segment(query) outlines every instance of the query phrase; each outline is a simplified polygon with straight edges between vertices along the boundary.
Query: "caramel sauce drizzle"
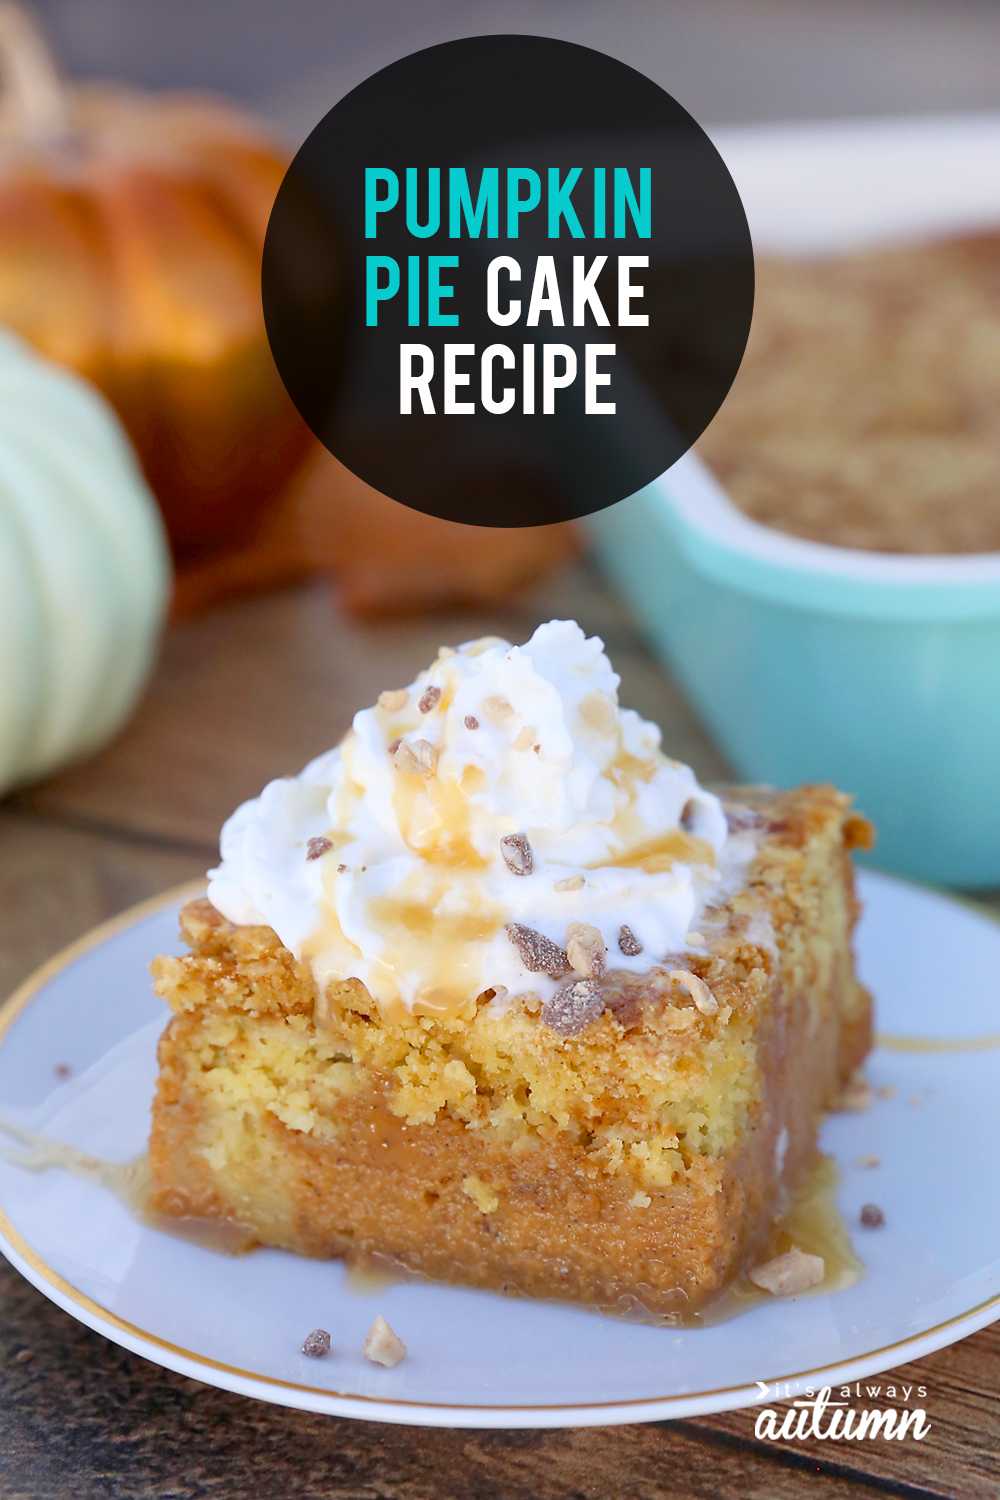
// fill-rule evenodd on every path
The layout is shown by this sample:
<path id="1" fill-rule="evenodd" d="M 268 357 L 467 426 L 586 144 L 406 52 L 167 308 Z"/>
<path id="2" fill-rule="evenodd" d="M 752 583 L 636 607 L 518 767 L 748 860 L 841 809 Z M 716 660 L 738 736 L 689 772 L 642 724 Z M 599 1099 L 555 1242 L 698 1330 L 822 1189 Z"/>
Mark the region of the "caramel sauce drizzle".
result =
<path id="1" fill-rule="evenodd" d="M 820 1295 L 845 1289 L 860 1280 L 866 1268 L 854 1250 L 836 1201 L 840 1172 L 833 1159 L 816 1150 L 803 1176 L 789 1195 L 786 1206 L 773 1220 L 765 1243 L 753 1260 L 757 1266 L 794 1248 L 823 1258 L 825 1267 L 824 1280 L 799 1297 Z M 698 1312 L 676 1315 L 677 1324 L 686 1327 L 709 1327 L 727 1321 L 761 1303 L 781 1300 L 752 1284 L 745 1268 L 715 1302 Z"/>
<path id="2" fill-rule="evenodd" d="M 148 1226 L 222 1254 L 236 1255 L 245 1253 L 260 1244 L 253 1230 L 232 1220 L 204 1220 L 188 1216 L 177 1218 L 154 1212 L 150 1206 L 151 1171 L 148 1152 L 125 1162 L 111 1162 L 91 1155 L 66 1143 L 57 1141 L 0 1116 L 0 1132 L 19 1142 L 25 1149 L 21 1151 L 0 1148 L 0 1158 L 32 1173 L 61 1168 L 112 1193 L 135 1218 Z"/>
<path id="3" fill-rule="evenodd" d="M 489 985 L 489 976 L 482 972 L 482 951 L 505 923 L 502 905 L 484 898 L 475 877 L 490 865 L 473 843 L 474 797 L 486 787 L 485 773 L 470 765 L 460 779 L 396 774 L 392 802 L 404 844 L 424 862 L 421 879 L 370 902 L 370 920 L 384 939 L 383 958 L 375 964 L 369 988 L 386 1021 L 403 1024 L 414 1015 L 445 1017 L 460 1015 Z M 679 863 L 715 865 L 714 851 L 708 843 L 678 828 L 651 839 L 637 812 L 638 786 L 651 780 L 659 766 L 657 758 L 641 759 L 626 753 L 619 739 L 619 754 L 605 773 L 628 798 L 614 819 L 620 850 L 591 868 L 628 868 L 663 874 Z M 326 906 L 319 925 L 303 948 L 303 957 L 314 964 L 321 982 L 346 976 L 359 952 L 344 934 L 336 913 L 336 872 L 331 859 L 325 875 Z M 411 1011 L 399 996 L 399 976 L 418 973 L 427 977 Z M 436 910 L 443 897 L 462 893 L 463 916 L 440 916 Z M 446 687 L 435 713 L 446 712 L 453 691 Z M 344 835 L 330 834 L 338 848 Z"/>
<path id="4" fill-rule="evenodd" d="M 875 1046 L 900 1053 L 969 1053 L 989 1051 L 1000 1047 L 1000 1032 L 967 1038 L 946 1038 L 911 1036 L 893 1033 L 876 1033 Z"/>

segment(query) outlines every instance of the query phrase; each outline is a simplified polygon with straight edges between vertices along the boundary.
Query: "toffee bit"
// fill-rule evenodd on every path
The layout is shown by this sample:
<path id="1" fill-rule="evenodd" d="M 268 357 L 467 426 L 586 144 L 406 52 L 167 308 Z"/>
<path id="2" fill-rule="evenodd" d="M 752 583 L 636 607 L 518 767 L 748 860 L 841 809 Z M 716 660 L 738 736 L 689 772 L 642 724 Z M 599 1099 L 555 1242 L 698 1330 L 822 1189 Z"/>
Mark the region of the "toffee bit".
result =
<path id="1" fill-rule="evenodd" d="M 719 1011 L 718 1003 L 705 982 L 697 976 L 684 969 L 671 969 L 669 973 L 669 978 L 683 985 L 690 993 L 698 1010 L 705 1016 L 713 1016 Z"/>
<path id="2" fill-rule="evenodd" d="M 311 1357 L 318 1358 L 323 1357 L 329 1354 L 331 1345 L 331 1338 L 329 1332 L 321 1329 L 315 1329 L 307 1336 L 301 1347 L 304 1354 Z"/>
<path id="3" fill-rule="evenodd" d="M 606 947 L 601 931 L 591 924 L 571 921 L 567 930 L 567 955 L 574 970 L 584 978 L 598 980 L 603 977 L 606 965 Z"/>
<path id="4" fill-rule="evenodd" d="M 396 736 L 387 747 L 389 756 L 394 756 L 399 747 L 402 742 L 402 736 Z"/>
<path id="5" fill-rule="evenodd" d="M 474 715 L 466 715 L 464 719 L 465 727 L 471 731 L 473 731 L 479 728 L 479 721 Z"/>
<path id="6" fill-rule="evenodd" d="M 551 999 L 542 1004 L 541 1020 L 560 1036 L 567 1037 L 576 1036 L 601 1015 L 605 1007 L 605 1001 L 599 984 L 594 980 L 581 978 L 562 986 Z"/>
<path id="7" fill-rule="evenodd" d="M 553 890 L 558 893 L 562 893 L 573 892 L 582 889 L 585 885 L 585 876 L 578 874 L 556 881 L 553 886 Z"/>
<path id="8" fill-rule="evenodd" d="M 565 951 L 543 934 L 522 924 L 512 923 L 506 929 L 509 938 L 515 947 L 526 969 L 533 973 L 544 973 L 553 978 L 561 978 L 569 972 L 571 967 Z"/>
<path id="9" fill-rule="evenodd" d="M 399 712 L 406 704 L 410 695 L 407 690 L 401 689 L 397 690 L 389 690 L 381 692 L 378 697 L 378 706 L 389 712 Z"/>
<path id="10" fill-rule="evenodd" d="M 337 873 L 342 874 L 346 873 L 348 869 L 348 865 L 342 863 L 337 866 Z"/>
<path id="11" fill-rule="evenodd" d="M 530 875 L 533 867 L 533 856 L 530 844 L 526 836 L 522 832 L 503 836 L 500 841 L 501 852 L 507 866 L 513 874 L 523 876 Z"/>
<path id="12" fill-rule="evenodd" d="M 762 830 L 766 825 L 766 819 L 757 811 L 747 807 L 728 805 L 723 804 L 729 832 L 736 833 Z"/>
<path id="13" fill-rule="evenodd" d="M 797 1249 L 792 1250 L 750 1270 L 749 1279 L 757 1286 L 775 1296 L 788 1296 L 804 1291 L 819 1284 L 825 1277 L 825 1263 L 822 1257 L 807 1254 Z"/>
<path id="14" fill-rule="evenodd" d="M 426 740 L 420 739 L 411 745 L 405 741 L 399 744 L 393 756 L 393 765 L 404 774 L 419 776 L 426 779 L 431 777 L 436 770 L 438 750 Z"/>
<path id="15" fill-rule="evenodd" d="M 418 702 L 418 709 L 421 714 L 425 715 L 431 712 L 437 705 L 441 698 L 441 691 L 440 687 L 434 686 L 428 686 L 425 690 Z"/>
<path id="16" fill-rule="evenodd" d="M 637 956 L 643 952 L 642 945 L 628 926 L 623 924 L 620 929 L 618 944 L 621 952 L 627 956 Z"/>
<path id="17" fill-rule="evenodd" d="M 689 833 L 693 832 L 698 808 L 697 802 L 693 799 L 689 799 L 685 804 L 680 815 L 679 822 L 682 829 Z"/>
<path id="18" fill-rule="evenodd" d="M 407 1348 L 384 1319 L 379 1315 L 375 1320 L 365 1339 L 362 1351 L 366 1358 L 372 1362 L 390 1368 L 396 1365 L 407 1353 Z"/>
<path id="19" fill-rule="evenodd" d="M 863 1226 L 870 1228 L 880 1228 L 885 1226 L 885 1215 L 879 1206 L 870 1203 L 863 1205 L 860 1214 L 860 1221 Z"/>
<path id="20" fill-rule="evenodd" d="M 332 841 L 325 836 L 309 838 L 307 845 L 307 861 L 313 861 L 319 859 L 333 847 Z"/>
<path id="21" fill-rule="evenodd" d="M 14 1355 L 16 1362 L 23 1364 L 29 1364 L 34 1358 L 33 1353 L 29 1348 L 23 1348 Z"/>

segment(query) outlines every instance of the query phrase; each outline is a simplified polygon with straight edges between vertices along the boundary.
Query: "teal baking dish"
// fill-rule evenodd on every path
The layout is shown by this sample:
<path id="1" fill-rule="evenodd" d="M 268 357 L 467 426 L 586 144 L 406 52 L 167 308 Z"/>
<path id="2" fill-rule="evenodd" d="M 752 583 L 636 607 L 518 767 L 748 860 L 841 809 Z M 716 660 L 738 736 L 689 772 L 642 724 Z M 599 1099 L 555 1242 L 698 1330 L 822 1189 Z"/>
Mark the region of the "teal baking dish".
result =
<path id="1" fill-rule="evenodd" d="M 742 779 L 781 786 L 826 779 L 855 794 L 858 807 L 874 819 L 879 834 L 874 864 L 915 878 L 973 888 L 1000 885 L 1000 554 L 929 557 L 864 552 L 794 538 L 752 521 L 738 510 L 693 452 L 644 490 L 588 520 L 602 562 L 669 663 L 704 721 Z"/>

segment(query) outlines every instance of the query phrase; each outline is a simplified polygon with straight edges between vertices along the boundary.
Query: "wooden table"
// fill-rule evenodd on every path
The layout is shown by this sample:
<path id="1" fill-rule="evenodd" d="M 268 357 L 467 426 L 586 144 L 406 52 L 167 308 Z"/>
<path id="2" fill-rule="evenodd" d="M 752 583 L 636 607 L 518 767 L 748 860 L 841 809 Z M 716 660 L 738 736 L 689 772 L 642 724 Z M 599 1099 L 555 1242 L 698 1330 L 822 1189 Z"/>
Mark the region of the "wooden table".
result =
<path id="1" fill-rule="evenodd" d="M 611 1500 L 727 1496 L 843 1500 L 868 1494 L 994 1500 L 1000 1492 L 1000 1324 L 895 1374 L 899 1383 L 926 1385 L 930 1433 L 923 1442 L 769 1443 L 755 1441 L 753 1412 L 644 1426 L 533 1432 L 436 1431 L 331 1419 L 260 1404 L 174 1375 L 120 1349 L 73 1321 L 0 1261 L 0 1493 L 6 1500 L 90 1497 L 217 1497 L 221 1500 L 377 1500 Z M 362 626 L 341 617 L 321 585 L 241 604 L 171 631 L 146 700 L 126 733 L 92 762 L 0 805 L 0 993 L 5 993 L 52 953 L 100 920 L 203 871 L 215 857 L 219 825 L 239 801 L 332 744 L 380 689 L 410 680 L 440 645 L 488 632 L 522 641 L 542 618 L 572 616 L 603 637 L 622 679 L 622 700 L 663 725 L 668 749 L 710 781 L 728 772 L 621 605 L 595 573 L 582 565 L 493 614 Z"/>

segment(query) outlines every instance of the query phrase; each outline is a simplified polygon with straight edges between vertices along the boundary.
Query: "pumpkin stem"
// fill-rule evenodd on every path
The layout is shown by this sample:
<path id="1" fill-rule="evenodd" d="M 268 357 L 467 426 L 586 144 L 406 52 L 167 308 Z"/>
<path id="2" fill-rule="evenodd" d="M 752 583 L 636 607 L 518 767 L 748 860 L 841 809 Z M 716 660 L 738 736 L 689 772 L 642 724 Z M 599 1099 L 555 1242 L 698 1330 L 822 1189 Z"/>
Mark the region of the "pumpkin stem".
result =
<path id="1" fill-rule="evenodd" d="M 52 54 L 39 26 L 30 13 L 15 0 L 0 0 L 0 103 L 16 131 L 23 136 L 38 141 L 50 141 L 65 137 L 69 132 L 68 95 Z"/>

